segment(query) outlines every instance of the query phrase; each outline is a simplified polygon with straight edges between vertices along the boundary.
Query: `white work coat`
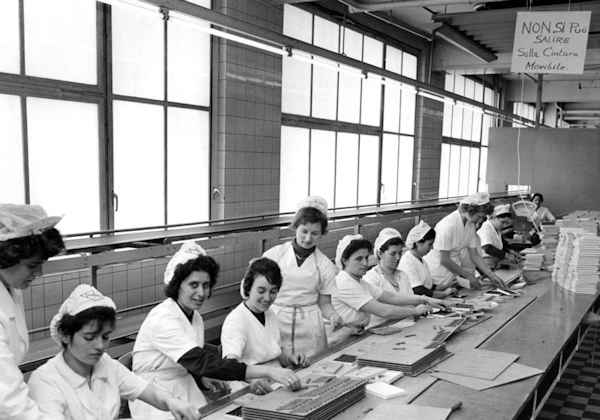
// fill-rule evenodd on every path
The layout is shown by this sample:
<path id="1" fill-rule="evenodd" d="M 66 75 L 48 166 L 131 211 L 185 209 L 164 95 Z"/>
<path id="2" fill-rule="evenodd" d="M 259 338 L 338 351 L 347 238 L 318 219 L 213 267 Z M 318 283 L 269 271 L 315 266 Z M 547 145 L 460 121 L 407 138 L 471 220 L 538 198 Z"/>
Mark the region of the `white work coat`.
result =
<path id="1" fill-rule="evenodd" d="M 374 297 L 381 297 L 384 291 L 397 294 L 404 296 L 414 296 L 413 290 L 406 274 L 400 270 L 396 270 L 394 274 L 394 285 L 387 279 L 385 277 L 379 265 L 376 265 L 365 274 L 361 280 L 361 284 L 365 285 L 369 292 Z M 372 314 L 370 324 L 372 326 L 380 324 L 387 321 L 387 319 Z"/>
<path id="2" fill-rule="evenodd" d="M 401 257 L 398 267 L 399 270 L 406 274 L 412 288 L 422 286 L 428 289 L 432 289 L 433 285 L 432 277 L 426 262 L 419 259 L 408 249 Z"/>
<path id="3" fill-rule="evenodd" d="M 14 289 L 10 293 L 1 281 L 0 283 L 0 416 L 2 420 L 37 420 L 43 418 L 40 413 L 38 407 L 30 397 L 28 388 L 25 383 L 23 376 L 17 365 L 23 361 L 29 345 L 28 332 L 26 325 L 22 295 L 22 291 Z"/>
<path id="4" fill-rule="evenodd" d="M 181 399 L 195 406 L 202 406 L 206 404 L 206 400 L 191 374 L 181 365 L 176 362 L 186 353 L 196 347 L 204 347 L 204 326 L 202 318 L 198 312 L 194 311 L 191 324 L 177 303 L 172 298 L 168 298 L 152 309 L 140 327 L 133 350 L 133 372 L 147 381 L 154 384 L 168 392 L 174 397 Z M 129 402 L 132 418 L 144 420 L 157 419 L 173 419 L 172 414 L 157 409 L 139 400 Z"/>
<path id="5" fill-rule="evenodd" d="M 495 228 L 490 220 L 485 221 L 477 232 L 481 242 L 481 246 L 490 245 L 497 249 L 502 250 L 503 246 L 502 239 L 500 234 Z M 483 257 L 491 257 L 482 249 L 481 253 Z"/>
<path id="6" fill-rule="evenodd" d="M 475 226 L 472 222 L 468 221 L 464 224 L 458 209 L 446 216 L 437 223 L 435 227 L 436 235 L 432 251 L 423 257 L 429 268 L 434 284 L 438 285 L 447 283 L 455 278 L 455 274 L 451 272 L 441 264 L 441 255 L 440 251 L 449 251 L 451 260 L 460 266 L 464 266 L 466 260 L 470 260 L 466 255 L 468 248 L 479 248 L 479 241 Z"/>
<path id="7" fill-rule="evenodd" d="M 279 357 L 281 353 L 281 347 L 279 325 L 277 317 L 270 308 L 265 313 L 265 325 L 262 324 L 243 302 L 242 302 L 228 314 L 224 321 L 221 332 L 221 338 L 222 354 L 224 358 L 228 357 L 236 359 L 248 365 L 255 365 L 269 362 Z"/>
<path id="8" fill-rule="evenodd" d="M 89 386 L 87 379 L 73 371 L 66 363 L 61 352 L 33 372 L 29 380 L 29 385 L 32 397 L 38 404 L 42 413 L 49 419 L 56 420 L 110 420 L 118 418 L 121 398 L 131 400 L 138 398 L 147 386 L 147 382 L 135 375 L 119 362 L 104 354 L 94 367 Z"/>
<path id="9" fill-rule="evenodd" d="M 336 277 L 336 293 L 332 298 L 332 303 L 336 311 L 342 318 L 345 323 L 350 324 L 367 326 L 371 318 L 371 314 L 360 310 L 363 306 L 373 299 L 377 300 L 381 296 L 382 290 L 369 290 L 366 284 L 355 279 L 346 272 L 341 270 Z"/>
<path id="10" fill-rule="evenodd" d="M 279 320 L 282 346 L 293 353 L 302 353 L 309 357 L 322 352 L 327 348 L 327 338 L 321 312 L 318 303 L 320 294 L 331 295 L 337 271 L 336 267 L 318 248 L 298 267 L 291 241 L 271 248 L 262 255 L 278 263 L 283 277 L 282 285 L 272 308 Z"/>

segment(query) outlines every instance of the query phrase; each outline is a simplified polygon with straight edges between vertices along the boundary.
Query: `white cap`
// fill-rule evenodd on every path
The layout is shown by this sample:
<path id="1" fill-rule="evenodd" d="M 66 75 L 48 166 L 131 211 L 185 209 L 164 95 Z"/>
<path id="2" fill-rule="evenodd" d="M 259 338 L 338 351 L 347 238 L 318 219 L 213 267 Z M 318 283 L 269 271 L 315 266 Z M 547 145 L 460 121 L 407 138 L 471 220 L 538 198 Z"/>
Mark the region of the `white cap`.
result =
<path id="1" fill-rule="evenodd" d="M 379 255 L 378 254 L 381 248 L 387 241 L 394 238 L 398 238 L 402 239 L 401 235 L 396 229 L 387 227 L 381 230 L 378 235 L 374 243 L 374 249 L 375 255 Z"/>
<path id="2" fill-rule="evenodd" d="M 342 262 L 342 255 L 349 245 L 353 240 L 357 240 L 364 239 L 362 235 L 358 234 L 352 235 L 347 235 L 342 238 L 338 243 L 337 247 L 336 252 L 335 262 L 339 269 L 343 269 Z"/>
<path id="3" fill-rule="evenodd" d="M 409 232 L 406 239 L 406 246 L 408 249 L 412 249 L 415 243 L 423 239 L 423 237 L 432 229 L 429 225 L 422 220 L 418 224 L 413 227 Z"/>
<path id="4" fill-rule="evenodd" d="M 62 218 L 57 216 L 48 217 L 45 211 L 41 206 L 37 205 L 0 204 L 0 241 L 4 241 L 8 240 L 42 233 L 42 232 L 55 226 Z"/>
<path id="5" fill-rule="evenodd" d="M 310 207 L 314 208 L 318 210 L 326 216 L 328 211 L 328 204 L 326 200 L 322 197 L 318 196 L 309 196 L 304 199 L 297 204 L 297 211 L 303 208 Z"/>
<path id="6" fill-rule="evenodd" d="M 164 284 L 168 285 L 172 279 L 175 273 L 176 268 L 179 264 L 183 264 L 198 257 L 202 255 L 207 255 L 206 251 L 199 245 L 194 241 L 188 241 L 183 243 L 179 250 L 176 252 L 168 263 L 165 270 L 164 277 Z"/>
<path id="7" fill-rule="evenodd" d="M 489 203 L 490 202 L 490 198 L 489 193 L 485 192 L 477 192 L 464 198 L 460 200 L 460 204 L 475 205 L 484 205 Z"/>
<path id="8" fill-rule="evenodd" d="M 105 296 L 92 286 L 87 284 L 81 284 L 76 287 L 65 301 L 61 305 L 57 314 L 52 319 L 50 325 L 50 334 L 54 341 L 60 346 L 61 342 L 58 332 L 58 326 L 64 314 L 68 314 L 73 316 L 83 311 L 93 307 L 108 307 L 116 310 L 116 306 L 113 300 L 109 297 Z"/>
<path id="9" fill-rule="evenodd" d="M 511 213 L 509 204 L 501 204 L 494 207 L 493 216 L 496 217 L 500 215 L 506 214 L 510 214 Z"/>

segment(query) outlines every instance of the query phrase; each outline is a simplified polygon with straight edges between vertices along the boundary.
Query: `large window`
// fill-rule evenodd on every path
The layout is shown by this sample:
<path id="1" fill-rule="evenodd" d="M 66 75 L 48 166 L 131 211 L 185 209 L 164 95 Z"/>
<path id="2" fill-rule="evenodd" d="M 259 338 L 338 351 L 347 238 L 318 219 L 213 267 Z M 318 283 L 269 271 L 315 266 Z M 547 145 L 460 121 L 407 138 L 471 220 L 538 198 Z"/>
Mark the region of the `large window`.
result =
<path id="1" fill-rule="evenodd" d="M 517 115 L 535 122 L 536 114 L 536 110 L 535 106 L 527 103 L 515 102 L 513 105 L 513 114 Z M 514 127 L 523 128 L 528 126 L 521 124 L 517 122 L 513 122 L 512 125 Z M 541 112 L 541 121 L 544 121 L 543 110 Z"/>
<path id="2" fill-rule="evenodd" d="M 443 126 L 442 131 L 443 136 L 440 175 L 439 197 L 443 198 L 469 194 L 479 190 L 483 191 L 487 190 L 486 174 L 489 128 L 496 126 L 496 119 L 490 115 L 484 114 L 482 109 L 460 101 L 455 102 L 444 102 Z M 445 79 L 445 90 L 450 91 L 490 106 L 498 106 L 499 96 L 494 90 L 479 82 L 455 73 L 447 73 Z"/>
<path id="3" fill-rule="evenodd" d="M 81 0 L 4 0 L 0 26 L 0 117 L 3 151 L 0 155 L 0 175 L 5 181 L 0 188 L 0 202 L 41 204 L 52 214 L 65 214 L 59 227 L 65 233 L 114 228 L 124 228 L 204 220 L 208 218 L 210 75 L 210 39 L 201 26 L 166 18 L 162 13 L 117 3 L 113 6 Z M 209 7 L 209 0 L 193 0 L 196 4 Z M 191 194 L 189 179 L 195 180 Z"/>
<path id="4" fill-rule="evenodd" d="M 391 80 L 384 81 L 381 77 L 363 71 L 360 66 L 352 67 L 306 53 L 294 51 L 293 57 L 283 57 L 282 92 L 282 110 L 283 114 L 281 146 L 280 211 L 290 211 L 301 198 L 309 193 L 323 195 L 333 207 L 344 207 L 410 200 L 412 196 L 413 156 L 415 113 L 415 91 Z M 284 34 L 354 59 L 412 78 L 417 76 L 417 60 L 415 56 L 383 42 L 370 35 L 289 5 L 284 5 Z M 384 162 L 380 164 L 380 155 L 384 155 Z"/>

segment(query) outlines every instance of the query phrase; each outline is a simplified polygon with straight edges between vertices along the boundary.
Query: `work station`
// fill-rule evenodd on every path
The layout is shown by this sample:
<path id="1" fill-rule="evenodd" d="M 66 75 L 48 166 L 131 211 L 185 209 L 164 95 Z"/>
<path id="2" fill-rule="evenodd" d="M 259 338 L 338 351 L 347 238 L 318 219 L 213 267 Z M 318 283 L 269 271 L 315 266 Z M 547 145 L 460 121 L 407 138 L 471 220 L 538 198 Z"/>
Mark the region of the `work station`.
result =
<path id="1" fill-rule="evenodd" d="M 0 419 L 357 419 L 592 419 L 600 416 L 597 287 L 600 277 L 600 34 L 600 1 L 440 0 L 4 0 L 0 26 L 0 352 Z"/>

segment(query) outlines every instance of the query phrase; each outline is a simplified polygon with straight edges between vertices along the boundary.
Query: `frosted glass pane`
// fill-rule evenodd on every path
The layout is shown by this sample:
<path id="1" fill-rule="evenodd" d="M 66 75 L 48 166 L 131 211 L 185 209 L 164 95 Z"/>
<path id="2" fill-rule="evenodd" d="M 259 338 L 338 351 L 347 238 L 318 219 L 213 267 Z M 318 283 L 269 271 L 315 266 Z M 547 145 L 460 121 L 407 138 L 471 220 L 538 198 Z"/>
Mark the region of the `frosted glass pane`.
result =
<path id="1" fill-rule="evenodd" d="M 410 201 L 412 198 L 413 168 L 414 138 L 406 136 L 400 136 L 400 149 L 398 171 L 398 201 Z"/>
<path id="2" fill-rule="evenodd" d="M 460 95 L 464 95 L 465 78 L 463 76 L 456 74 L 455 77 L 454 88 L 454 92 Z"/>
<path id="3" fill-rule="evenodd" d="M 473 111 L 469 109 L 463 109 L 463 117 L 462 134 L 462 138 L 466 140 L 471 140 L 472 133 L 473 115 Z"/>
<path id="4" fill-rule="evenodd" d="M 367 135 L 360 135 L 360 151 L 359 174 L 359 204 L 362 205 L 377 204 L 378 177 L 379 147 L 379 137 Z"/>
<path id="5" fill-rule="evenodd" d="M 456 106 L 455 105 L 453 110 L 452 127 L 452 137 L 457 139 L 461 138 L 462 134 L 462 122 L 463 108 Z"/>
<path id="6" fill-rule="evenodd" d="M 402 73 L 402 51 L 396 48 L 392 47 L 388 45 L 386 48 L 386 61 L 385 66 L 387 70 L 400 74 Z"/>
<path id="7" fill-rule="evenodd" d="M 402 74 L 407 77 L 414 79 L 418 78 L 417 77 L 417 57 L 409 53 L 403 52 L 403 61 Z"/>
<path id="8" fill-rule="evenodd" d="M 309 116 L 310 110 L 310 98 L 311 76 L 311 65 L 307 63 L 291 58 L 283 57 L 282 64 L 282 112 Z"/>
<path id="9" fill-rule="evenodd" d="M 454 145 L 450 145 L 450 160 L 448 182 L 448 196 L 453 197 L 458 196 L 459 191 L 460 169 L 460 146 Z"/>
<path id="10" fill-rule="evenodd" d="M 443 120 L 443 136 L 450 137 L 451 137 L 452 131 L 452 115 L 453 105 L 452 105 L 448 103 L 444 103 Z"/>
<path id="11" fill-rule="evenodd" d="M 483 114 L 478 112 L 474 112 L 473 115 L 473 124 L 472 135 L 471 139 L 476 142 L 479 142 L 481 139 L 481 128 L 482 116 Z"/>
<path id="12" fill-rule="evenodd" d="M 385 86 L 384 107 L 384 119 L 383 123 L 385 131 L 399 132 L 400 116 L 400 83 L 388 79 Z"/>
<path id="13" fill-rule="evenodd" d="M 381 78 L 371 74 L 368 78 L 362 81 L 362 95 L 361 118 L 361 123 L 363 124 L 375 126 L 380 126 L 381 122 L 381 115 L 380 111 L 381 107 L 381 93 L 382 89 Z"/>
<path id="14" fill-rule="evenodd" d="M 488 147 L 483 147 L 485 148 L 481 148 L 481 152 L 479 168 L 479 180 L 478 191 L 488 191 L 488 187 L 486 179 L 487 179 L 487 161 Z"/>
<path id="15" fill-rule="evenodd" d="M 63 233 L 74 233 L 99 229 L 99 201 L 98 106 L 93 104 L 35 98 L 27 98 L 30 189 L 31 204 L 41 204 L 50 215 L 65 215 L 58 227 Z"/>
<path id="16" fill-rule="evenodd" d="M 364 35 L 364 50 L 363 61 L 367 63 L 378 67 L 382 67 L 383 61 L 383 43 L 373 38 Z"/>
<path id="17" fill-rule="evenodd" d="M 164 99 L 164 72 L 163 57 L 164 53 L 163 26 L 163 21 L 160 14 L 150 13 L 146 10 L 127 7 L 112 7 L 113 63 L 113 88 L 115 93 L 125 95 L 157 99 Z"/>
<path id="18" fill-rule="evenodd" d="M 491 89 L 487 87 L 484 90 L 484 102 L 485 104 L 493 106 L 495 103 L 495 98 L 494 91 Z"/>
<path id="19" fill-rule="evenodd" d="M 0 185 L 0 202 L 5 203 L 24 203 L 24 189 L 23 166 L 21 115 L 20 98 L 16 96 L 0 94 L 0 127 L 2 127 L 2 153 L 0 153 L 0 179 L 4 180 Z"/>
<path id="20" fill-rule="evenodd" d="M 311 157 L 310 174 L 310 194 L 322 196 L 330 203 L 334 203 L 335 161 L 336 154 L 335 151 L 335 132 L 331 131 L 316 130 L 312 130 L 311 135 L 311 149 L 310 153 Z"/>
<path id="21" fill-rule="evenodd" d="M 382 163 L 381 186 L 381 204 L 396 202 L 398 169 L 398 155 L 399 151 L 398 140 L 398 135 L 384 134 L 383 137 Z"/>
<path id="22" fill-rule="evenodd" d="M 170 101 L 197 105 L 210 106 L 210 36 L 194 25 L 171 19 L 168 24 L 168 97 Z M 209 27 L 208 22 L 204 26 Z"/>
<path id="23" fill-rule="evenodd" d="M 206 8 L 211 8 L 211 0 L 187 0 L 188 2 L 205 7 Z"/>
<path id="24" fill-rule="evenodd" d="M 475 84 L 473 80 L 465 78 L 465 91 L 464 96 L 465 96 L 472 99 L 474 98 L 475 90 Z"/>
<path id="25" fill-rule="evenodd" d="M 479 83 L 475 83 L 475 88 L 474 99 L 480 102 L 483 102 L 483 94 L 484 90 L 483 89 L 483 85 Z"/>
<path id="26" fill-rule="evenodd" d="M 339 25 L 315 15 L 314 20 L 314 45 L 330 50 L 337 53 L 339 50 Z"/>
<path id="27" fill-rule="evenodd" d="M 415 114 L 416 98 L 416 94 L 412 92 L 402 91 L 401 106 L 401 111 L 400 132 L 404 134 L 414 134 Z"/>
<path id="28" fill-rule="evenodd" d="M 129 228 L 164 224 L 164 165 L 163 110 L 161 106 L 119 101 L 114 101 L 113 111 L 114 125 L 114 190 L 118 197 L 118 209 L 115 213 L 115 228 Z"/>
<path id="29" fill-rule="evenodd" d="M 360 102 L 361 78 L 353 74 L 349 74 L 344 72 L 340 72 L 339 79 L 338 120 L 354 123 L 358 123 L 360 115 Z M 346 66 L 340 65 L 341 69 L 353 69 Z"/>
<path id="30" fill-rule="evenodd" d="M 209 220 L 209 112 L 170 107 L 168 107 L 168 170 L 167 177 L 168 183 L 167 196 L 168 210 L 167 219 L 169 224 Z M 193 193 L 189 194 L 192 187 Z"/>
<path id="31" fill-rule="evenodd" d="M 450 153 L 450 144 L 442 144 L 441 151 L 440 177 L 439 192 L 439 197 L 444 198 L 448 197 L 449 177 Z"/>
<path id="32" fill-rule="evenodd" d="M 330 119 L 336 120 L 337 92 L 337 84 L 338 72 L 328 67 L 317 65 L 313 65 L 313 72 L 312 112 L 314 117 Z M 334 67 L 338 64 L 332 61 L 320 58 L 319 61 L 328 64 L 328 66 Z"/>
<path id="33" fill-rule="evenodd" d="M 20 45 L 19 36 L 19 0 L 3 0 L 2 14 L 0 12 L 0 72 L 15 73 L 19 73 L 20 69 L 20 54 L 19 49 Z"/>
<path id="34" fill-rule="evenodd" d="M 358 60 L 362 60 L 362 41 L 363 35 L 353 30 L 346 28 L 344 28 L 342 44 L 344 54 L 350 57 Z"/>
<path id="35" fill-rule="evenodd" d="M 491 127 L 493 117 L 489 115 L 484 114 L 482 119 L 482 123 L 481 144 L 484 145 L 488 145 L 489 132 L 489 128 Z"/>
<path id="36" fill-rule="evenodd" d="M 337 139 L 336 162 L 336 194 L 335 207 L 355 206 L 357 202 L 358 162 L 358 143 L 359 137 L 357 134 L 345 133 L 338 133 Z"/>
<path id="37" fill-rule="evenodd" d="M 478 178 L 479 172 L 479 148 L 470 148 L 470 157 L 469 180 L 469 193 L 473 193 L 477 191 Z"/>
<path id="38" fill-rule="evenodd" d="M 445 78 L 445 90 L 453 92 L 454 90 L 454 73 L 446 73 Z"/>
<path id="39" fill-rule="evenodd" d="M 280 212 L 285 212 L 294 211 L 298 202 L 308 195 L 309 141 L 309 130 L 304 128 L 282 126 L 281 135 L 280 178 Z"/>
<path id="40" fill-rule="evenodd" d="M 96 3 L 91 1 L 71 0 L 24 0 L 25 54 L 26 73 L 29 75 L 92 84 L 97 84 L 96 19 Z"/>
<path id="41" fill-rule="evenodd" d="M 301 40 L 307 43 L 312 43 L 312 14 L 310 13 L 288 4 L 284 4 L 283 34 Z"/>
<path id="42" fill-rule="evenodd" d="M 468 193 L 469 176 L 470 154 L 470 148 L 466 147 L 461 147 L 460 173 L 459 178 L 460 176 L 459 185 L 459 195 L 467 195 Z"/>

